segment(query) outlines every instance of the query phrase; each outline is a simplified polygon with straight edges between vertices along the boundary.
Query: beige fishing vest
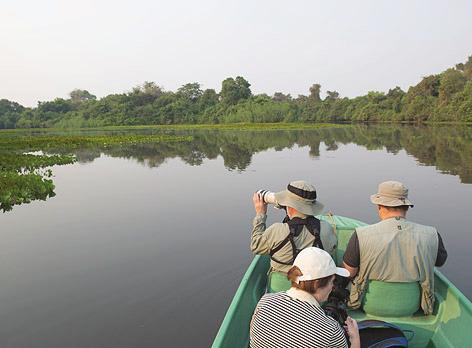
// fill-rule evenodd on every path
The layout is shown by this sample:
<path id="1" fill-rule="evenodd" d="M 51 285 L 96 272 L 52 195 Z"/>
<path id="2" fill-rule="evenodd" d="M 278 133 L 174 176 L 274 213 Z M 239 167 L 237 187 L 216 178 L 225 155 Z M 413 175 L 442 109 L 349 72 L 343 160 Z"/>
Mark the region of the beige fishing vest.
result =
<path id="1" fill-rule="evenodd" d="M 419 282 L 421 289 L 421 307 L 425 314 L 432 314 L 434 302 L 434 269 L 438 248 L 438 236 L 435 228 L 410 222 L 402 218 L 390 218 L 373 225 L 356 228 L 359 241 L 360 259 L 359 273 L 353 281 L 350 294 L 349 305 L 353 308 L 360 308 L 365 291 L 369 280 L 375 280 L 389 282 Z"/>

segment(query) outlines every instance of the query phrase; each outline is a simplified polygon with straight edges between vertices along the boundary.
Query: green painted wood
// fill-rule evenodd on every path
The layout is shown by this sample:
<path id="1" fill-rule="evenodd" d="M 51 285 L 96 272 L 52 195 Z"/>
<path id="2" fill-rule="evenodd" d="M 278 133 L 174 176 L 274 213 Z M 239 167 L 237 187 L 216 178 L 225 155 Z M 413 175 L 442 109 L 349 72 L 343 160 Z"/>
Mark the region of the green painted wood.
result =
<path id="1" fill-rule="evenodd" d="M 268 276 L 267 292 L 274 293 L 288 290 L 291 286 L 291 282 L 287 279 L 287 275 L 285 273 L 275 272 L 270 272 Z"/>
<path id="2" fill-rule="evenodd" d="M 377 281 L 373 280 L 370 281 L 362 302 L 362 309 L 368 314 L 380 316 L 389 316 L 394 317 L 409 316 L 413 315 L 420 307 L 420 302 L 421 292 L 419 282 L 410 282 L 400 283 Z"/>
<path id="3" fill-rule="evenodd" d="M 472 304 L 446 277 L 436 270 L 435 275 L 435 291 L 436 301 L 433 315 L 425 316 L 420 312 L 416 312 L 413 316 L 403 317 L 390 317 L 369 315 L 360 310 L 350 311 L 350 315 L 357 320 L 378 319 L 390 322 L 399 325 L 402 329 L 411 330 L 416 334 L 410 342 L 410 347 L 468 347 L 472 345 Z M 267 272 L 269 268 L 269 256 L 255 256 L 243 278 L 223 321 L 213 343 L 212 348 L 249 347 L 249 325 L 255 306 L 265 291 L 267 283 Z M 355 227 L 365 224 L 357 220 L 339 216 L 321 216 L 320 218 L 336 225 L 338 240 L 337 263 L 340 264 L 347 242 Z"/>

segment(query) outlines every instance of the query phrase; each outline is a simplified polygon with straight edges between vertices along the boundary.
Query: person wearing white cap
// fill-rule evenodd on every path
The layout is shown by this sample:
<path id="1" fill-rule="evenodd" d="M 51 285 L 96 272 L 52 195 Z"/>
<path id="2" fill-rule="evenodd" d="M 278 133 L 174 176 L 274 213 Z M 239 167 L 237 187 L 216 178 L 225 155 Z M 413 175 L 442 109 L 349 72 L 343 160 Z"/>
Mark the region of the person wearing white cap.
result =
<path id="1" fill-rule="evenodd" d="M 370 305 L 364 305 L 364 310 L 375 315 L 404 316 L 412 315 L 421 306 L 425 315 L 432 314 L 434 303 L 434 266 L 442 266 L 448 257 L 440 235 L 434 227 L 422 225 L 406 220 L 407 209 L 414 206 L 408 198 L 408 190 L 402 183 L 395 181 L 387 181 L 379 184 L 377 193 L 371 196 L 371 202 L 377 206 L 380 222 L 373 225 L 357 228 L 350 240 L 345 251 L 343 266 L 348 269 L 353 280 L 351 288 L 349 303 L 351 308 L 359 308 L 365 303 Z M 399 296 L 397 303 L 388 307 L 383 300 L 383 294 L 379 292 L 379 296 L 374 295 L 375 286 L 369 286 L 371 281 L 383 287 L 382 292 L 388 291 Z M 370 298 L 365 302 L 366 296 Z"/>
<path id="2" fill-rule="evenodd" d="M 339 323 L 334 319 L 326 314 L 319 304 L 326 301 L 333 288 L 334 279 L 336 274 L 347 278 L 350 274 L 346 269 L 336 267 L 332 257 L 325 251 L 316 247 L 308 247 L 299 253 L 287 275 L 291 283 L 291 288 L 285 292 L 267 293 L 259 301 L 254 312 L 250 326 L 250 348 L 327 347 L 348 347 L 345 333 Z M 356 321 L 348 317 L 345 328 L 352 348 L 360 347 L 359 333 Z"/>
<path id="3" fill-rule="evenodd" d="M 323 211 L 324 206 L 317 198 L 317 193 L 315 187 L 303 180 L 288 183 L 287 189 L 273 194 L 273 203 L 277 206 L 286 208 L 287 216 L 283 223 L 274 223 L 266 229 L 267 209 L 267 203 L 259 192 L 254 193 L 253 200 L 256 216 L 253 221 L 253 228 L 251 238 L 251 251 L 256 254 L 264 255 L 269 254 L 271 258 L 271 269 L 268 280 L 268 288 L 273 292 L 286 290 L 291 286 L 286 277 L 287 272 L 291 267 L 298 252 L 306 247 L 317 246 L 334 255 L 337 244 L 337 239 L 330 224 L 314 217 Z"/>

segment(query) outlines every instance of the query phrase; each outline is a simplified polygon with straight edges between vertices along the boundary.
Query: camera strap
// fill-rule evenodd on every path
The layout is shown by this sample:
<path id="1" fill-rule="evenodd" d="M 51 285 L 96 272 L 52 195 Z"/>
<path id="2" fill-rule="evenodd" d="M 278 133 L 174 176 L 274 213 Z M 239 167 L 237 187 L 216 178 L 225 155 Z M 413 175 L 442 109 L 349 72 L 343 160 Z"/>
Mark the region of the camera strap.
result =
<path id="1" fill-rule="evenodd" d="M 270 256 L 272 261 L 285 265 L 292 265 L 296 257 L 301 250 L 297 249 L 294 240 L 301 232 L 304 226 L 306 226 L 309 232 L 314 236 L 314 240 L 312 245 L 324 250 L 320 235 L 320 220 L 312 216 L 305 219 L 294 217 L 293 219 L 289 219 L 288 216 L 284 218 L 283 222 L 288 224 L 289 228 L 289 233 L 285 239 L 276 247 L 270 251 Z M 292 260 L 289 262 L 285 262 L 278 260 L 273 255 L 283 248 L 289 241 L 292 248 Z"/>

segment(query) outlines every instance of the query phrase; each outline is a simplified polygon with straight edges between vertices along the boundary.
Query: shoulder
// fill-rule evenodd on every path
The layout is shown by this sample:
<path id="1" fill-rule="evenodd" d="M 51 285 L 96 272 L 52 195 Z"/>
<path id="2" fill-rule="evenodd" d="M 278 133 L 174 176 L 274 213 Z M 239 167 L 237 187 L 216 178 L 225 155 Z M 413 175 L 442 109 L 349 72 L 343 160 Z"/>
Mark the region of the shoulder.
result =
<path id="1" fill-rule="evenodd" d="M 364 226 L 356 227 L 355 232 L 357 232 L 357 234 L 374 233 L 374 232 L 385 228 L 390 222 L 390 220 L 385 220 L 377 222 L 377 223 Z"/>
<path id="2" fill-rule="evenodd" d="M 422 231 L 426 233 L 436 233 L 437 235 L 437 230 L 436 228 L 432 226 L 424 225 L 417 223 L 411 221 L 405 220 L 406 222 L 416 229 Z"/>
<path id="3" fill-rule="evenodd" d="M 282 229 L 287 230 L 289 229 L 288 224 L 279 222 L 277 222 L 270 225 L 268 229 L 273 230 L 278 230 Z"/>
<path id="4" fill-rule="evenodd" d="M 275 302 L 289 298 L 287 294 L 284 292 L 277 292 L 275 293 L 267 293 L 263 295 L 259 301 L 260 304 L 264 304 L 268 303 Z"/>
<path id="5" fill-rule="evenodd" d="M 280 293 L 265 293 L 260 299 L 257 305 L 258 310 L 259 309 L 264 307 L 268 305 L 269 305 L 270 307 L 271 303 L 276 302 L 280 300 Z"/>
<path id="6" fill-rule="evenodd" d="M 271 233 L 275 235 L 279 234 L 283 234 L 285 238 L 285 236 L 289 230 L 289 228 L 288 224 L 277 222 L 271 225 L 266 229 L 266 233 Z"/>
<path id="7" fill-rule="evenodd" d="M 259 301 L 256 308 L 258 312 L 262 311 L 264 313 L 285 313 L 297 310 L 299 306 L 298 301 L 294 300 L 284 292 L 270 293 L 264 294 Z"/>

